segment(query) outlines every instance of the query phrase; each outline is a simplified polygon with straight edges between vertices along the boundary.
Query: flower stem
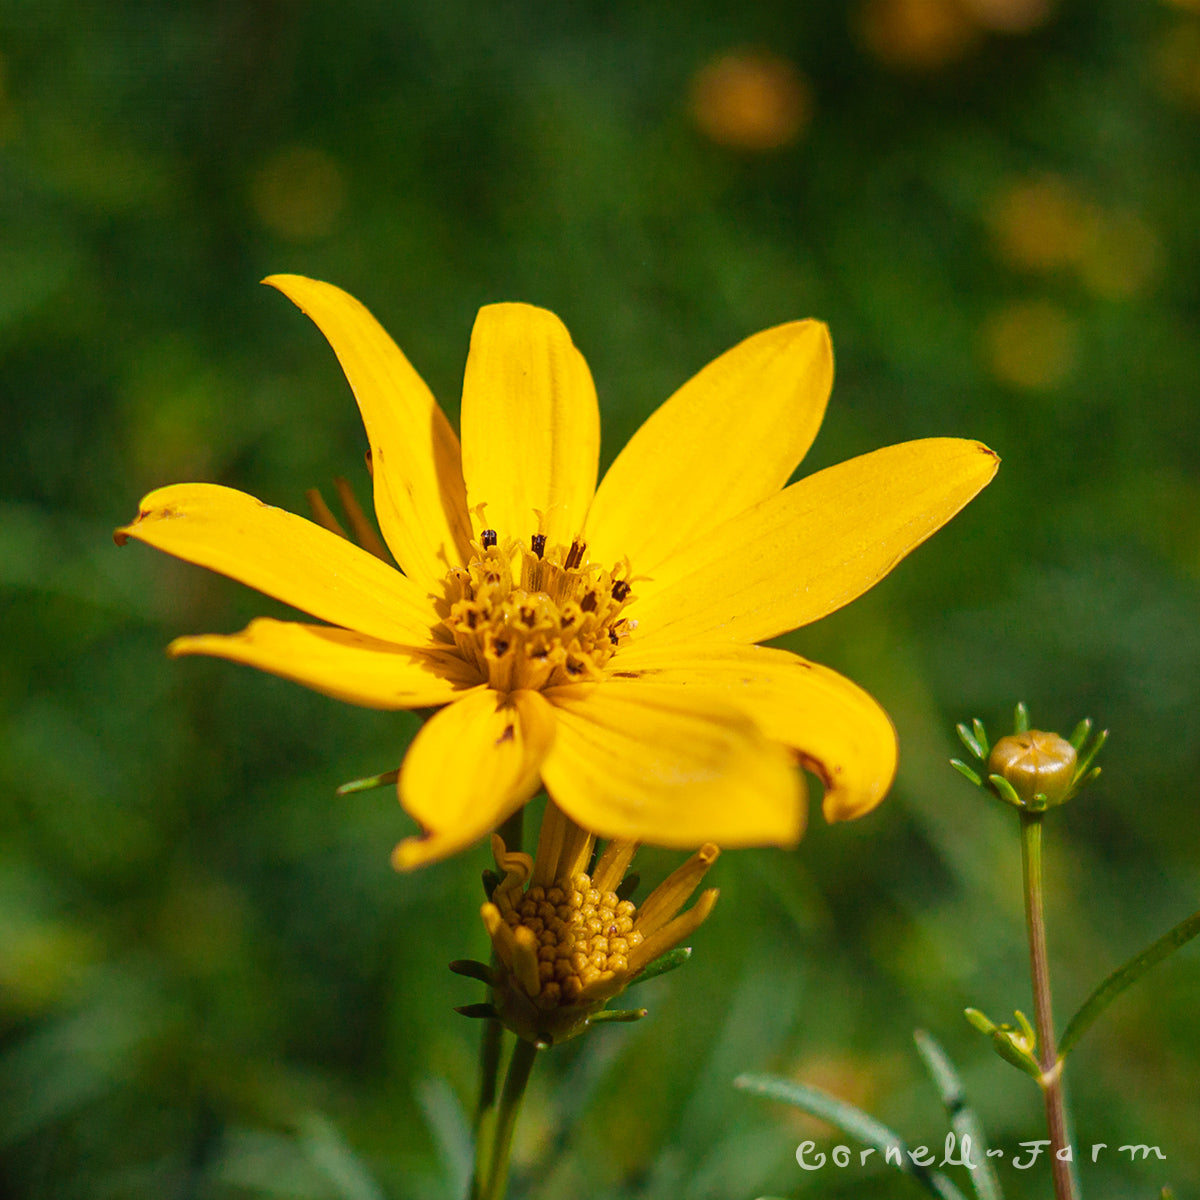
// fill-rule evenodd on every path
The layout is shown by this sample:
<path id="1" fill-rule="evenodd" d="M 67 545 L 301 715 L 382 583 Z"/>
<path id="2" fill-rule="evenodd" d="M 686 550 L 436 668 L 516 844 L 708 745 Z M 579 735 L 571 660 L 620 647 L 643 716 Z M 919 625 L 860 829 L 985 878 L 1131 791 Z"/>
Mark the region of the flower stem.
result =
<path id="1" fill-rule="evenodd" d="M 506 1189 L 511 1148 L 518 1114 L 537 1053 L 537 1046 L 518 1037 L 515 1044 L 501 1096 L 490 1161 L 488 1165 L 486 1182 L 479 1194 L 479 1200 L 503 1200 Z M 477 1145 L 477 1174 L 479 1149 Z"/>
<path id="2" fill-rule="evenodd" d="M 485 1022 L 480 1044 L 479 1067 L 479 1090 L 473 1125 L 476 1150 L 474 1168 L 467 1200 L 480 1200 L 482 1184 L 490 1168 L 490 1163 L 484 1159 L 483 1152 L 496 1099 L 496 1088 L 503 1045 L 503 1027 L 498 1020 L 492 1019 Z M 521 850 L 523 836 L 523 809 L 519 809 L 503 822 L 498 831 L 510 850 Z M 496 967 L 496 957 L 493 950 L 491 966 Z"/>
<path id="3" fill-rule="evenodd" d="M 1023 809 L 1020 814 L 1024 894 L 1038 1045 L 1038 1060 L 1043 1071 L 1038 1081 L 1043 1093 L 1049 1137 L 1055 1200 L 1076 1200 L 1077 1190 L 1072 1164 L 1058 1153 L 1069 1146 L 1061 1064 L 1058 1060 L 1053 1019 L 1051 988 L 1046 942 L 1042 861 L 1042 812 Z"/>

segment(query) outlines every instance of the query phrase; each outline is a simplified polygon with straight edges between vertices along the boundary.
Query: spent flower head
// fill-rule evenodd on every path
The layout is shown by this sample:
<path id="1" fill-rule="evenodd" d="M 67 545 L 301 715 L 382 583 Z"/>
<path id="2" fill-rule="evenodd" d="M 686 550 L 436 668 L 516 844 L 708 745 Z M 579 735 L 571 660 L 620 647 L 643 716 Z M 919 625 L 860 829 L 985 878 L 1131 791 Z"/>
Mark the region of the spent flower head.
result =
<path id="1" fill-rule="evenodd" d="M 971 755 L 983 765 L 983 774 L 961 760 L 952 759 L 950 764 L 978 787 L 995 795 L 1014 807 L 1036 812 L 1065 803 L 1101 772 L 1093 765 L 1094 760 L 1109 734 L 1104 730 L 1091 739 L 1092 724 L 1090 719 L 1081 720 L 1068 740 L 1056 733 L 1030 729 L 1027 709 L 1022 701 L 1015 708 L 1014 733 L 1002 737 L 990 747 L 986 731 L 977 718 L 970 727 L 961 723 L 956 728 L 960 739 Z"/>
<path id="2" fill-rule="evenodd" d="M 641 427 L 598 484 L 599 412 L 589 368 L 557 316 L 524 304 L 494 304 L 479 311 L 462 383 L 461 442 L 426 385 L 371 313 L 339 288 L 295 275 L 268 279 L 316 322 L 340 359 L 365 423 L 381 541 L 351 499 L 347 511 L 361 546 L 353 544 L 317 496 L 315 524 L 227 487 L 202 482 L 164 487 L 143 498 L 135 521 L 117 532 L 255 587 L 324 623 L 256 619 L 243 632 L 178 638 L 170 653 L 219 656 L 286 677 L 345 701 L 379 709 L 434 709 L 397 771 L 399 799 L 423 830 L 397 846 L 393 862 L 402 869 L 445 857 L 487 836 L 543 786 L 563 813 L 601 836 L 684 848 L 794 843 L 805 828 L 803 765 L 822 779 L 827 819 L 856 818 L 882 801 L 896 770 L 896 738 L 888 716 L 870 696 L 835 672 L 782 650 L 755 645 L 833 612 L 869 588 L 974 497 L 996 472 L 997 456 L 975 441 L 938 437 L 887 447 L 784 486 L 816 436 L 832 383 L 832 353 L 825 325 L 810 320 L 781 325 L 747 338 L 687 382 Z"/>
<path id="3" fill-rule="evenodd" d="M 613 1011 L 604 1007 L 706 921 L 718 897 L 717 889 L 706 889 L 690 909 L 680 912 L 720 853 L 714 844 L 706 844 L 637 905 L 624 894 L 623 882 L 638 845 L 627 839 L 611 839 L 589 872 L 596 840 L 547 801 L 536 856 L 508 850 L 499 835 L 493 835 L 493 852 L 500 875 L 480 913 L 494 950 L 493 965 L 457 962 L 451 969 L 487 981 L 493 990 L 490 1004 L 465 1008 L 466 1015 L 495 1017 L 523 1039 L 543 1047 L 573 1038 L 598 1021 L 637 1019 L 645 1010 Z"/>

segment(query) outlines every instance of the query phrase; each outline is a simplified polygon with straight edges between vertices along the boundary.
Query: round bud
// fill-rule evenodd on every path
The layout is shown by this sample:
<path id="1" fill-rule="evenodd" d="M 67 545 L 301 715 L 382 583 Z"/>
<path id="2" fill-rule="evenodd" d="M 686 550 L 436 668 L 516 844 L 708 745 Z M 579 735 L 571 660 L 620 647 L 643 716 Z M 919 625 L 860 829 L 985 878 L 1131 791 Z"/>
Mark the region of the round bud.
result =
<path id="1" fill-rule="evenodd" d="M 1034 798 L 1043 796 L 1045 806 L 1053 806 L 1067 800 L 1075 778 L 1077 754 L 1072 744 L 1055 733 L 1032 730 L 1000 738 L 991 751 L 987 764 L 989 774 L 998 775 L 1008 782 L 1026 807 L 1039 807 Z"/>

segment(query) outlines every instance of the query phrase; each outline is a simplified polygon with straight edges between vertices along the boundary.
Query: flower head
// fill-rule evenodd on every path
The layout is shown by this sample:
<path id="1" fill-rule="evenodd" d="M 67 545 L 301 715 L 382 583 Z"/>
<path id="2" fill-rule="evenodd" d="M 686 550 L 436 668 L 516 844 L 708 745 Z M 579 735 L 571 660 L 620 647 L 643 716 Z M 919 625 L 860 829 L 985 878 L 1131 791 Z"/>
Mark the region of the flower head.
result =
<path id="1" fill-rule="evenodd" d="M 577 1036 L 599 1017 L 606 1004 L 704 922 L 717 901 L 718 889 L 708 888 L 690 909 L 678 915 L 720 852 L 714 844 L 706 843 L 638 906 L 620 894 L 622 881 L 636 850 L 636 842 L 620 838 L 610 841 L 588 875 L 595 840 L 548 801 L 536 857 L 508 850 L 499 835 L 493 835 L 493 850 L 502 878 L 480 911 L 493 946 L 495 967 L 487 970 L 496 1016 L 518 1035 L 538 1044 L 552 1044 Z"/>
<path id="2" fill-rule="evenodd" d="M 424 829 L 398 846 L 393 860 L 402 869 L 444 857 L 482 838 L 543 786 L 563 813 L 595 835 L 680 847 L 795 843 L 806 822 L 802 764 L 823 779 L 827 819 L 858 817 L 882 800 L 894 775 L 897 743 L 889 718 L 872 698 L 840 675 L 788 652 L 754 644 L 823 617 L 860 595 L 964 506 L 995 474 L 996 456 L 977 442 L 937 437 L 882 449 L 784 486 L 816 435 L 832 383 L 832 352 L 824 325 L 800 320 L 743 340 L 684 385 L 643 425 L 597 485 L 600 417 L 588 366 L 554 314 L 523 304 L 497 304 L 481 309 L 472 334 L 463 387 L 461 441 L 404 355 L 361 303 L 331 285 L 293 275 L 268 279 L 312 318 L 335 350 L 358 402 L 369 441 L 376 517 L 396 568 L 330 530 L 226 487 L 200 483 L 164 487 L 143 498 L 136 520 L 117 532 L 237 579 L 325 623 L 257 620 L 239 634 L 177 638 L 171 653 L 212 655 L 256 666 L 352 703 L 384 709 L 438 708 L 408 750 L 397 779 L 401 803 Z"/>

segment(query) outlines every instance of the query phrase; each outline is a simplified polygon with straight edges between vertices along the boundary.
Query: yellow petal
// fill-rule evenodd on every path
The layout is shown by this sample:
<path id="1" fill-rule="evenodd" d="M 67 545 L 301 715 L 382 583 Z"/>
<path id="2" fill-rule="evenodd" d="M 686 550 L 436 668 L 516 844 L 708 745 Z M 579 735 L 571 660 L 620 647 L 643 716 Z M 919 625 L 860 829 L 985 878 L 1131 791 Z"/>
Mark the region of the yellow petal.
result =
<path id="1" fill-rule="evenodd" d="M 235 490 L 212 484 L 179 484 L 158 489 L 142 499 L 136 520 L 114 534 L 119 544 L 131 536 L 184 560 L 215 570 L 320 619 L 382 639 L 403 644 L 424 645 L 430 641 L 432 626 L 438 622 L 431 601 L 412 581 L 357 546 L 314 523 Z"/>
<path id="2" fill-rule="evenodd" d="M 628 556 L 639 574 L 653 574 L 664 558 L 781 489 L 811 445 L 822 420 L 833 377 L 833 355 L 826 326 L 811 320 L 779 326 L 751 336 L 712 362 L 675 393 L 640 428 L 604 475 L 587 519 L 587 539 L 591 559 L 608 565 Z"/>
<path id="3" fill-rule="evenodd" d="M 823 811 L 827 821 L 851 819 L 869 812 L 884 798 L 893 781 L 897 764 L 897 738 L 888 714 L 868 693 L 835 671 L 783 650 L 768 647 L 704 646 L 622 651 L 610 666 L 623 676 L 632 673 L 649 684 L 679 687 L 689 693 L 716 697 L 750 716 L 766 736 L 795 750 L 803 765 L 821 778 L 825 787 Z"/>
<path id="4" fill-rule="evenodd" d="M 437 584 L 451 566 L 462 565 L 469 550 L 470 533 L 458 440 L 431 392 L 386 331 L 360 302 L 333 285 L 294 275 L 276 275 L 263 280 L 282 292 L 317 324 L 337 356 L 359 406 L 371 450 L 375 510 L 385 541 L 402 569 L 425 588 Z"/>
<path id="5" fill-rule="evenodd" d="M 550 544 L 567 544 L 582 530 L 585 514 L 595 489 L 599 449 L 599 416 L 594 386 L 586 363 L 558 318 L 548 311 L 522 304 L 496 304 L 481 309 L 475 322 L 464 379 L 461 421 L 468 502 L 477 531 L 487 528 L 527 543 L 532 533 L 545 533 Z M 476 506 L 486 505 L 480 517 Z"/>
<path id="6" fill-rule="evenodd" d="M 603 837 L 629 838 L 669 847 L 692 848 L 711 841 L 730 847 L 763 844 L 793 844 L 804 830 L 803 780 L 782 747 L 769 741 L 745 714 L 710 697 L 691 697 L 681 689 L 656 687 L 637 681 L 615 679 L 595 685 L 564 686 L 543 693 L 556 709 L 558 734 L 541 771 L 551 797 L 575 822 Z"/>
<path id="7" fill-rule="evenodd" d="M 637 622 L 635 640 L 647 646 L 698 640 L 740 643 L 762 641 L 816 620 L 845 605 L 883 578 L 902 558 L 941 527 L 991 480 L 999 463 L 996 455 L 977 441 L 941 438 L 909 442 L 881 449 L 808 476 L 733 519 L 662 563 L 651 582 L 636 584 L 637 597 L 625 614 Z"/>
<path id="8" fill-rule="evenodd" d="M 440 706 L 480 682 L 477 674 L 448 649 L 412 649 L 339 628 L 301 624 L 260 617 L 238 634 L 189 636 L 176 639 L 169 648 L 171 655 L 208 655 L 246 664 L 294 681 L 340 700 L 376 709 L 405 709 Z"/>
<path id="9" fill-rule="evenodd" d="M 554 713 L 539 693 L 520 690 L 507 696 L 482 686 L 437 712 L 418 733 L 402 765 L 398 787 L 403 807 L 422 825 L 425 834 L 402 841 L 392 856 L 397 869 L 408 869 L 452 855 L 484 836 L 524 804 L 538 788 L 540 766 L 555 736 Z"/>

